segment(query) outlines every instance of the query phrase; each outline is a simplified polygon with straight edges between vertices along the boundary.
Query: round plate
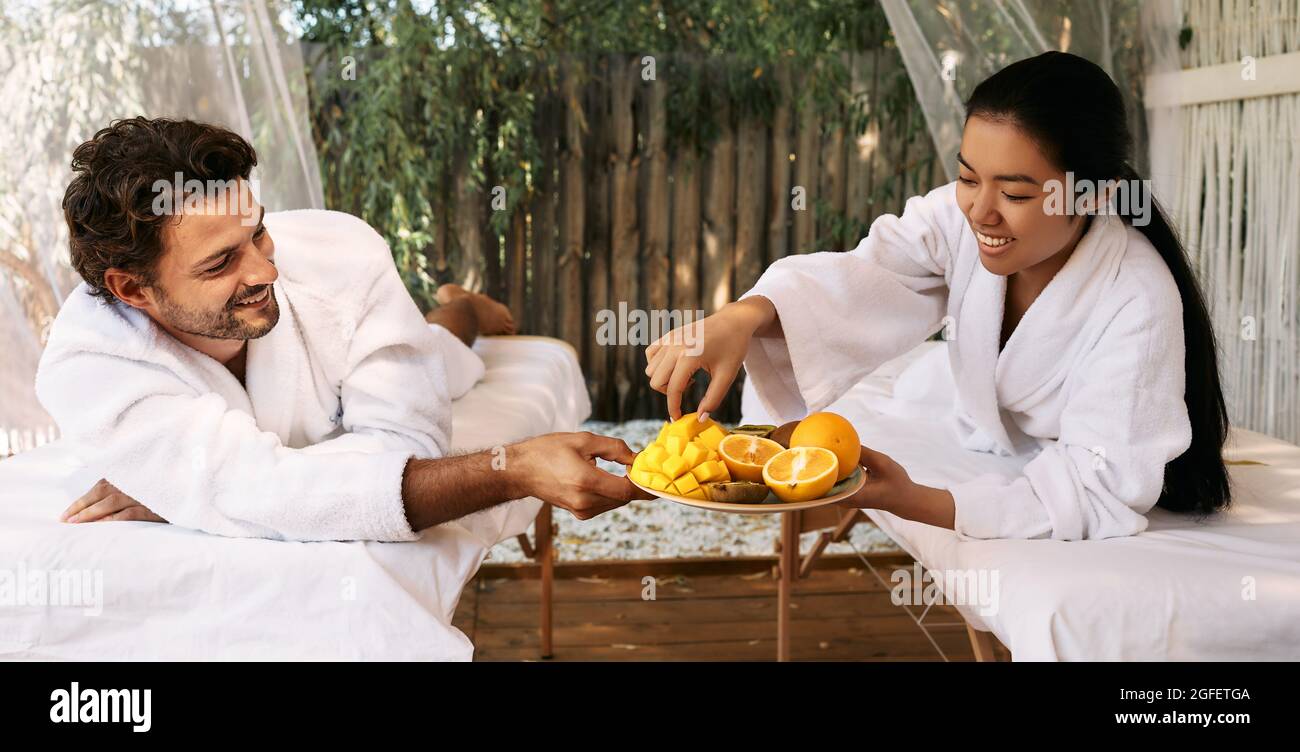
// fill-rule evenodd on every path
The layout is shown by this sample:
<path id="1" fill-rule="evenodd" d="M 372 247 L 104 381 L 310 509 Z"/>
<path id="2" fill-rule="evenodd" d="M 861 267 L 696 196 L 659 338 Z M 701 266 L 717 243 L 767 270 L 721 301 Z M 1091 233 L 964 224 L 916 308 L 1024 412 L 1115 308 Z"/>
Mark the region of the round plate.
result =
<path id="1" fill-rule="evenodd" d="M 802 502 L 786 503 L 781 501 L 769 491 L 767 499 L 763 502 L 750 504 L 742 503 L 727 503 L 696 499 L 663 492 L 633 482 L 638 488 L 657 497 L 689 506 L 713 511 L 744 514 L 767 514 L 803 510 L 832 504 L 849 497 L 861 489 L 865 482 L 865 475 L 860 465 L 852 475 L 835 485 L 827 496 L 817 499 Z"/>

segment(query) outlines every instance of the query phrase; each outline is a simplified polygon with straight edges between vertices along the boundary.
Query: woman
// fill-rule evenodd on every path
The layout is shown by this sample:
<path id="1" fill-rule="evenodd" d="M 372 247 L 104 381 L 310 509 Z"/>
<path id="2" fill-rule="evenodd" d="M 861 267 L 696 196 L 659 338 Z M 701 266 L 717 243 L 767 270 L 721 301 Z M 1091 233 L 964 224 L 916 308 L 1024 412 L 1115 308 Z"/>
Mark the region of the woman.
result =
<path id="1" fill-rule="evenodd" d="M 646 349 L 652 387 L 667 394 L 672 417 L 680 415 L 681 393 L 699 368 L 712 377 L 699 411 L 716 409 L 742 362 L 768 412 L 786 421 L 826 407 L 883 362 L 903 354 L 945 325 L 956 330 L 948 347 L 957 394 L 953 424 L 965 449 L 1034 456 L 1013 481 L 991 473 L 943 490 L 915 484 L 895 461 L 864 447 L 861 455 L 870 479 L 849 505 L 879 509 L 978 538 L 1104 538 L 1140 533 L 1152 506 L 1205 515 L 1228 506 L 1231 492 L 1221 452 L 1228 428 L 1209 316 L 1185 254 L 1159 207 L 1121 217 L 1098 209 L 1080 216 L 1070 195 L 1061 202 L 1060 186 L 1102 185 L 1104 180 L 1138 181 L 1126 158 L 1131 145 L 1120 91 L 1099 67 L 1074 55 L 1050 52 L 1012 64 L 977 86 L 968 103 L 956 182 L 909 200 L 902 216 L 882 215 L 853 251 L 792 256 L 773 263 L 750 292 L 697 324 L 689 339 L 674 331 Z"/>

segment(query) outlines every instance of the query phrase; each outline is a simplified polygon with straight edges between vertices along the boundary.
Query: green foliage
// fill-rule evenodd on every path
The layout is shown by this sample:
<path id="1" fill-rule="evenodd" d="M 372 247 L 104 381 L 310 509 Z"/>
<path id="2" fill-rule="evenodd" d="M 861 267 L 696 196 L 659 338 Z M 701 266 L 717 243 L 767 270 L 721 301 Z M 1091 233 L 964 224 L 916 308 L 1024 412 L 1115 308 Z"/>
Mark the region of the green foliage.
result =
<path id="1" fill-rule="evenodd" d="M 539 94 L 556 91 L 562 64 L 568 59 L 583 76 L 601 54 L 655 54 L 659 79 L 670 81 L 667 111 L 670 148 L 706 149 L 720 131 L 716 118 L 726 102 L 735 118 L 770 118 L 782 94 L 774 71 L 783 66 L 794 74 L 799 107 L 814 106 L 825 128 L 842 121 L 855 134 L 867 126 L 866 103 L 852 100 L 844 53 L 874 49 L 890 42 L 887 24 L 877 4 L 851 0 L 783 2 L 744 0 L 653 0 L 645 3 L 604 0 L 503 0 L 499 2 L 383 0 L 295 0 L 294 8 L 307 43 L 313 126 L 328 206 L 361 215 L 387 237 L 413 296 L 424 305 L 458 262 L 438 239 L 454 212 L 456 187 L 462 178 L 481 191 L 487 169 L 512 202 L 527 199 L 540 154 L 534 131 Z M 869 116 L 888 120 L 912 97 L 910 83 L 900 68 L 888 94 Z M 508 212 L 492 212 L 492 232 L 503 232 Z"/>

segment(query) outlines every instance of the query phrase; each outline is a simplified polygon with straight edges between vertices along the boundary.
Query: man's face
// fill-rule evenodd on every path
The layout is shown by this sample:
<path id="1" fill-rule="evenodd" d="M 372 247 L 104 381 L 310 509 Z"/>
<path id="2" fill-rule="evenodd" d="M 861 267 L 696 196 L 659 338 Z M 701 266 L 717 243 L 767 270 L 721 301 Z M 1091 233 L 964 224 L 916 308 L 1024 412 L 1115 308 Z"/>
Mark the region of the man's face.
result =
<path id="1" fill-rule="evenodd" d="M 153 283 L 145 291 L 152 304 L 149 312 L 165 326 L 194 336 L 225 340 L 249 340 L 267 335 L 279 320 L 279 311 L 272 284 L 279 276 L 274 264 L 274 244 L 262 221 L 264 209 L 252 196 L 246 181 L 239 181 L 240 195 L 205 202 L 202 209 L 187 209 L 176 223 L 168 224 L 162 235 L 163 253 L 157 263 Z"/>

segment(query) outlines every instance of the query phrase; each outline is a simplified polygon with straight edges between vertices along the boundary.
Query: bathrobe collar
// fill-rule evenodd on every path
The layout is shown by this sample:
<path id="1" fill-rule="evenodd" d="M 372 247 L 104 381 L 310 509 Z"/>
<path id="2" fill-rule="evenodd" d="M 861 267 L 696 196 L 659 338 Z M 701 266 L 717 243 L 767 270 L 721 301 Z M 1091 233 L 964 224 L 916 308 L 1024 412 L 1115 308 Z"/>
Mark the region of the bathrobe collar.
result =
<path id="1" fill-rule="evenodd" d="M 302 352 L 303 340 L 295 307 L 286 290 L 287 286 L 280 278 L 273 285 L 280 310 L 280 320 L 267 335 L 249 341 L 246 363 L 245 384 L 253 415 L 259 427 L 276 434 L 284 445 L 291 445 L 294 420 L 294 407 L 298 402 L 298 394 L 310 380 L 300 371 L 303 366 Z"/>
<path id="2" fill-rule="evenodd" d="M 973 424 L 1006 453 L 1025 451 L 1028 438 L 1018 430 L 1003 409 L 1020 412 L 1063 382 L 1079 348 L 1084 346 L 1082 331 L 1101 296 L 1114 280 L 1127 243 L 1126 225 L 1116 216 L 1098 215 L 1067 261 L 1023 316 L 1000 353 L 999 349 L 1006 294 L 1006 277 L 988 272 L 975 254 L 970 284 L 963 300 L 957 327 L 965 335 L 955 338 L 954 364 L 965 363 L 958 386 L 962 408 Z"/>

